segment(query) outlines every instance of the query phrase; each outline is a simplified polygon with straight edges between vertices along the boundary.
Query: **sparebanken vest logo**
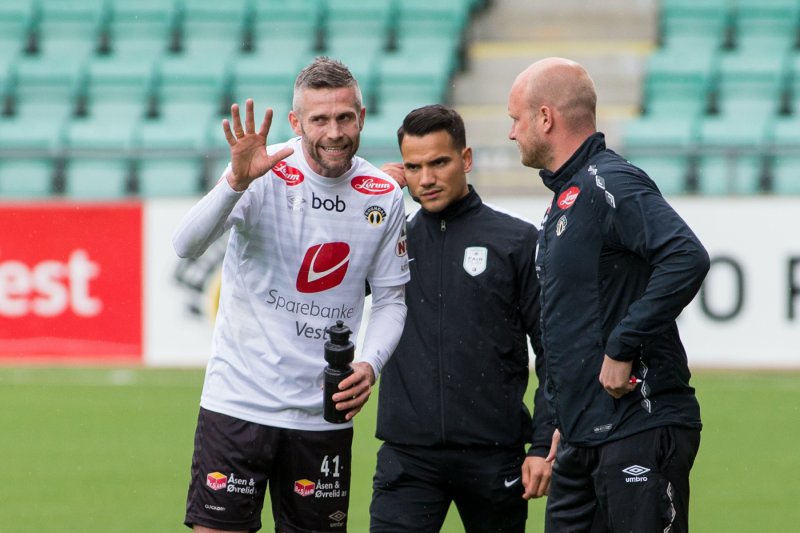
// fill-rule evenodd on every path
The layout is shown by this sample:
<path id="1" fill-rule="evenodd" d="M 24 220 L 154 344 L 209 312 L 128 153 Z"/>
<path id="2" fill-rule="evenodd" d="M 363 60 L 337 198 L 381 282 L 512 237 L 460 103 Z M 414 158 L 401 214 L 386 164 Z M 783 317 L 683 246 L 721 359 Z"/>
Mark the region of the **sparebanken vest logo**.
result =
<path id="1" fill-rule="evenodd" d="M 300 293 L 312 293 L 321 292 L 337 286 L 342 282 L 348 268 L 350 256 L 350 248 L 348 244 L 343 242 L 334 242 L 314 245 L 307 250 L 297 276 L 296 287 Z"/>

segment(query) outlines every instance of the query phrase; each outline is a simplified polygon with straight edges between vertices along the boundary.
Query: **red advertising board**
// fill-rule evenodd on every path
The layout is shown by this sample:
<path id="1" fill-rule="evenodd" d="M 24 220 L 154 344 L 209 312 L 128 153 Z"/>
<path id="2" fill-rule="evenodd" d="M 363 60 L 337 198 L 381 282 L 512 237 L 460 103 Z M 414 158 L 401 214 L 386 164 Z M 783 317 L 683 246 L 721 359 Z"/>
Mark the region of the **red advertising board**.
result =
<path id="1" fill-rule="evenodd" d="M 127 362 L 141 361 L 142 354 L 142 206 L 137 203 L 34 203 L 0 205 L 0 358 L 20 360 L 53 359 L 66 361 Z"/>

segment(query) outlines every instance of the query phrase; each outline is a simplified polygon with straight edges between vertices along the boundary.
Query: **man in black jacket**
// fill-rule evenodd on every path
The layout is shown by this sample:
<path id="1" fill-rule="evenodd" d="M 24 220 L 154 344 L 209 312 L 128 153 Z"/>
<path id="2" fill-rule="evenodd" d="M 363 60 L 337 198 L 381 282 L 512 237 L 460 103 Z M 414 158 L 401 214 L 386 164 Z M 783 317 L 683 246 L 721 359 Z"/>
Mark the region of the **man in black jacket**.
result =
<path id="1" fill-rule="evenodd" d="M 536 389 L 534 418 L 523 401 L 529 377 L 528 336 L 537 355 L 535 369 L 542 383 L 544 368 L 539 339 L 539 292 L 534 263 L 537 230 L 533 225 L 486 206 L 465 178 L 472 165 L 472 151 L 466 144 L 463 120 L 456 112 L 435 104 L 411 111 L 397 133 L 404 162 L 383 169 L 404 184 L 421 207 L 406 225 L 411 280 L 405 289 L 409 315 L 399 345 L 383 371 L 379 391 L 377 437 L 385 441 L 378 453 L 371 508 L 371 532 L 438 532 L 453 501 L 468 532 L 524 532 L 528 500 L 546 494 L 551 467 L 544 459 L 550 447 L 554 428 L 541 387 Z M 529 452 L 525 453 L 525 443 L 532 442 Z"/>
<path id="2" fill-rule="evenodd" d="M 542 341 L 547 364 L 546 395 L 555 412 L 560 440 L 548 459 L 555 459 L 546 514 L 546 532 L 684 532 L 688 530 L 689 473 L 699 446 L 701 420 L 684 349 L 674 321 L 698 290 L 709 268 L 709 256 L 693 232 L 671 207 L 646 173 L 606 148 L 603 134 L 595 131 L 596 94 L 592 80 L 580 64 L 551 57 L 533 64 L 519 75 L 510 90 L 508 108 L 513 123 L 508 137 L 518 143 L 523 165 L 540 169 L 541 180 L 555 193 L 539 234 L 536 267 L 541 287 Z"/>

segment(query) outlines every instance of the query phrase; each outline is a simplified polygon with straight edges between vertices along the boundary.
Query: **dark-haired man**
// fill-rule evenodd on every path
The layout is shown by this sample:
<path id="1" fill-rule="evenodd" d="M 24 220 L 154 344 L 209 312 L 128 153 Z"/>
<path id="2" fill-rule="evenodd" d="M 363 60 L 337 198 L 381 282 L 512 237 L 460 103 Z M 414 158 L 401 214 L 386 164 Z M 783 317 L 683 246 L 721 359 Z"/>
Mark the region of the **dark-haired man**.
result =
<path id="1" fill-rule="evenodd" d="M 372 532 L 436 532 L 440 529 L 451 503 L 455 504 L 467 532 L 524 532 L 527 515 L 527 499 L 546 494 L 551 468 L 544 460 L 550 445 L 553 427 L 549 422 L 540 388 L 536 393 L 536 408 L 533 420 L 523 398 L 529 379 L 528 337 L 541 356 L 538 329 L 539 292 L 534 266 L 537 229 L 530 223 L 488 207 L 466 180 L 472 165 L 472 150 L 467 148 L 463 121 L 455 111 L 433 104 L 410 112 L 397 133 L 404 163 L 384 168 L 400 182 L 406 182 L 412 196 L 422 207 L 408 222 L 408 251 L 412 278 L 406 289 L 408 316 L 400 343 L 383 372 L 379 392 L 377 437 L 385 441 L 378 453 L 370 511 Z M 543 358 L 535 358 L 538 378 L 543 381 Z M 527 455 L 524 445 L 534 439 Z"/>

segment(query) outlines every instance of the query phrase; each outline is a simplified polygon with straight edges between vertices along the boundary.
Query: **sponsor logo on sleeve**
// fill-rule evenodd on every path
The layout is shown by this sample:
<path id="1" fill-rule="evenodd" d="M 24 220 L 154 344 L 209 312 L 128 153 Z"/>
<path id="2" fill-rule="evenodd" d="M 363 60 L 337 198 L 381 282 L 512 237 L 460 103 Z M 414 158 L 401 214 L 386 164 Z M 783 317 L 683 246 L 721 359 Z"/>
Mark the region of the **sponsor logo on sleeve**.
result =
<path id="1" fill-rule="evenodd" d="M 396 244 L 396 248 L 395 252 L 398 257 L 402 257 L 407 255 L 407 236 L 406 227 L 404 223 L 400 235 Z"/>
<path id="2" fill-rule="evenodd" d="M 391 182 L 382 178 L 370 176 L 357 176 L 352 179 L 350 183 L 355 190 L 364 194 L 373 195 L 380 195 L 388 193 L 395 189 L 395 185 Z"/>
<path id="3" fill-rule="evenodd" d="M 573 186 L 562 192 L 558 199 L 557 204 L 560 209 L 565 210 L 570 208 L 574 204 L 580 194 L 580 190 L 577 186 Z"/>
<path id="4" fill-rule="evenodd" d="M 350 248 L 348 244 L 343 242 L 333 242 L 314 245 L 307 250 L 297 275 L 296 286 L 297 290 L 302 293 L 312 293 L 321 292 L 336 287 L 343 281 L 349 265 L 350 255 Z"/>
<path id="5" fill-rule="evenodd" d="M 364 215 L 368 223 L 372 226 L 379 226 L 384 221 L 386 217 L 386 213 L 384 209 L 379 206 L 370 206 L 365 210 Z"/>
<path id="6" fill-rule="evenodd" d="M 285 181 L 288 186 L 295 186 L 304 181 L 304 176 L 299 169 L 289 166 L 283 161 L 281 161 L 272 168 L 273 173 L 282 180 Z"/>

